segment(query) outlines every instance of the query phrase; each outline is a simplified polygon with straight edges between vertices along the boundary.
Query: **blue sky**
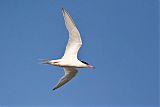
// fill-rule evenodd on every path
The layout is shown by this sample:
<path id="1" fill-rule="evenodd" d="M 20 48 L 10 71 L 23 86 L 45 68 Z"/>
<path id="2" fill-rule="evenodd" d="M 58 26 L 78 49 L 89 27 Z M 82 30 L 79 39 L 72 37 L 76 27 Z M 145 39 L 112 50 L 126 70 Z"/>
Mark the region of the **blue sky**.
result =
<path id="1" fill-rule="evenodd" d="M 119 107 L 146 106 L 156 107 L 158 104 L 158 0 L 0 0 L 0 67 L 0 105 L 5 106 L 29 106 L 33 105 L 42 106 L 99 106 L 115 106 Z M 63 69 L 61 68 L 39 64 L 39 59 L 43 58 L 56 59 L 62 57 L 68 38 L 68 32 L 65 26 L 61 11 L 62 7 L 66 8 L 73 18 L 81 34 L 83 42 L 83 45 L 79 52 L 78 58 L 88 62 L 97 67 L 94 69 L 80 69 L 78 75 L 66 85 L 56 91 L 52 91 L 53 86 L 57 83 L 58 79 L 63 75 Z"/>

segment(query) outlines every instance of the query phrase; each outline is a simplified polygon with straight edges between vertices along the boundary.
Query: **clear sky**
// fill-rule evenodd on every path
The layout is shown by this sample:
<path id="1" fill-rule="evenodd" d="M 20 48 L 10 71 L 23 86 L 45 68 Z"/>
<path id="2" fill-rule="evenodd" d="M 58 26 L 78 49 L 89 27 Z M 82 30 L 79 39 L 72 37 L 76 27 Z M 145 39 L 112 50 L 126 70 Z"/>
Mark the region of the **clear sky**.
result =
<path id="1" fill-rule="evenodd" d="M 74 106 L 105 106 L 130 107 L 137 106 L 141 107 L 146 106 L 156 107 L 158 104 L 158 0 L 0 0 L 0 106 L 29 106 L 34 105 L 41 106 Z M 56 59 L 62 57 L 68 38 L 68 32 L 64 24 L 61 9 L 63 7 L 68 10 L 75 22 L 81 34 L 83 42 L 83 45 L 79 52 L 78 58 L 85 61 L 95 66 L 97 69 L 79 69 L 78 75 L 66 85 L 54 91 L 52 91 L 53 86 L 57 83 L 58 79 L 63 75 L 63 70 L 64 69 L 52 66 L 39 64 L 39 59 L 43 58 Z"/>

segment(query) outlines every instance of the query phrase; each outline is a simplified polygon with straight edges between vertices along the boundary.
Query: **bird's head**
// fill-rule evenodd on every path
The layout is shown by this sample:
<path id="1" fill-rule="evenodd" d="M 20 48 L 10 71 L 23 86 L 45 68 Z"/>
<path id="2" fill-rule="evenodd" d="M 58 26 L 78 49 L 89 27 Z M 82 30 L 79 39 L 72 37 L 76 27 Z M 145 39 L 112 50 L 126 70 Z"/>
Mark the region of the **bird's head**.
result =
<path id="1" fill-rule="evenodd" d="M 85 64 L 87 68 L 96 68 L 90 64 L 86 62 L 81 60 L 82 63 Z"/>

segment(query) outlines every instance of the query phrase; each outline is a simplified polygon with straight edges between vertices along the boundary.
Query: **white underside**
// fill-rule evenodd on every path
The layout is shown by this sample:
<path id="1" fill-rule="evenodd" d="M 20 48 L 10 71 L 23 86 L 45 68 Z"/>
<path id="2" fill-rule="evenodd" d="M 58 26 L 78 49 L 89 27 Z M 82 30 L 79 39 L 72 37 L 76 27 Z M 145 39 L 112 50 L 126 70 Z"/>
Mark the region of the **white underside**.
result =
<path id="1" fill-rule="evenodd" d="M 52 65 L 56 66 L 65 67 L 70 67 L 83 68 L 87 68 L 87 65 L 82 63 L 82 62 L 77 59 L 65 59 L 61 58 L 63 59 L 53 60 L 50 61 Z M 56 62 L 56 63 L 55 64 L 55 62 Z"/>

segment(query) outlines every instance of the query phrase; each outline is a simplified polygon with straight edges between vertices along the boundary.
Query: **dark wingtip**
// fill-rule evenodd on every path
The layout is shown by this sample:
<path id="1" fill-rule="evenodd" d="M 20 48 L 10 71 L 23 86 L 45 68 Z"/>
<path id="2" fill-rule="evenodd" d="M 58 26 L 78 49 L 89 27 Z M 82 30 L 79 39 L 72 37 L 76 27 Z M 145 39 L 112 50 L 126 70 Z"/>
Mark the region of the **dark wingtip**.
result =
<path id="1" fill-rule="evenodd" d="M 62 6 L 62 11 L 64 14 L 65 10 Z"/>
<path id="2" fill-rule="evenodd" d="M 64 17 L 65 11 L 65 10 L 62 6 L 62 13 Z"/>
<path id="3" fill-rule="evenodd" d="M 57 89 L 56 87 L 52 89 L 53 91 Z"/>

